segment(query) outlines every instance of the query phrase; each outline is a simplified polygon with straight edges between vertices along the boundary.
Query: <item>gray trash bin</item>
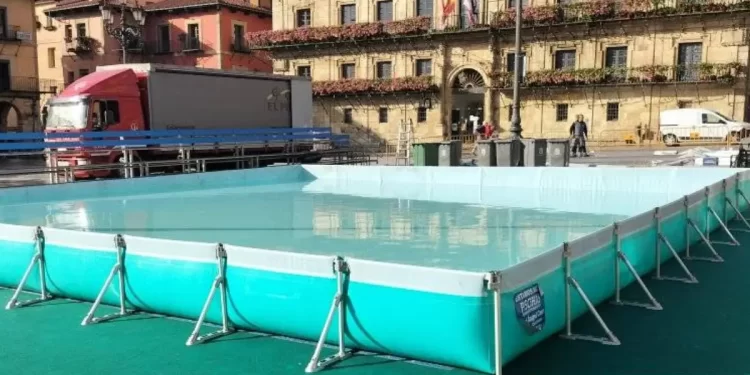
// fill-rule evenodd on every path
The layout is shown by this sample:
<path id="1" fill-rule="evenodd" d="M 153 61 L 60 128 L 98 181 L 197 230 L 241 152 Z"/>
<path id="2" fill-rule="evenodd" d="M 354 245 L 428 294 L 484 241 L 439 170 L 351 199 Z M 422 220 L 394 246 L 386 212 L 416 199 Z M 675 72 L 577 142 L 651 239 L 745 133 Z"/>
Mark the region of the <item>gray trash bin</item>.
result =
<path id="1" fill-rule="evenodd" d="M 439 157 L 438 166 L 455 166 L 458 164 L 454 164 L 454 152 L 452 143 L 450 141 L 446 141 L 441 143 L 439 147 Z"/>
<path id="2" fill-rule="evenodd" d="M 495 140 L 496 165 L 500 167 L 510 167 L 523 166 L 523 152 L 524 146 L 522 142 L 518 140 Z"/>
<path id="3" fill-rule="evenodd" d="M 477 146 L 476 155 L 477 165 L 483 167 L 487 167 L 496 166 L 497 164 L 496 149 L 495 142 L 490 140 L 484 140 L 480 141 L 477 141 Z"/>
<path id="4" fill-rule="evenodd" d="M 523 142 L 525 146 L 523 160 L 524 166 L 529 167 L 542 167 L 547 165 L 547 139 L 524 139 Z"/>
<path id="5" fill-rule="evenodd" d="M 570 154 L 570 148 L 571 144 L 569 139 L 548 139 L 547 142 L 547 165 L 557 167 L 565 167 L 569 166 Z"/>

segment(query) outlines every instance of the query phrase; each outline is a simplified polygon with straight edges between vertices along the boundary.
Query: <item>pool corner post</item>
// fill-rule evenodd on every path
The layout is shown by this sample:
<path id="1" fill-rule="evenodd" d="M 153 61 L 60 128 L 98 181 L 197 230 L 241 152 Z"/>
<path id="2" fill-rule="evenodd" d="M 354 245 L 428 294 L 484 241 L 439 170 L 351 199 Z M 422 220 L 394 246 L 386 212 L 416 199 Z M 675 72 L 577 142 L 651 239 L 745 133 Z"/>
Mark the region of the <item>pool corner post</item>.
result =
<path id="1" fill-rule="evenodd" d="M 347 351 L 345 347 L 346 313 L 346 306 L 348 298 L 348 291 L 345 284 L 345 278 L 350 272 L 348 264 L 344 258 L 337 256 L 333 262 L 333 270 L 336 276 L 337 291 L 334 297 L 321 333 L 313 354 L 308 364 L 305 369 L 305 373 L 312 373 L 320 371 L 327 367 L 344 360 L 353 355 L 352 351 Z M 320 356 L 333 321 L 334 315 L 338 309 L 338 352 L 321 360 Z"/>
<path id="2" fill-rule="evenodd" d="M 228 317 L 226 279 L 225 271 L 226 273 L 227 256 L 226 249 L 222 243 L 218 243 L 215 247 L 217 264 L 217 273 L 203 307 L 194 328 L 186 342 L 186 346 L 191 346 L 197 343 L 203 343 L 233 333 L 234 331 L 230 324 Z M 222 319 L 222 326 L 219 330 L 200 336 L 200 329 L 204 322 L 212 302 L 217 289 L 219 289 L 220 300 Z"/>
<path id="3" fill-rule="evenodd" d="M 119 317 L 123 317 L 131 314 L 135 311 L 128 311 L 126 308 L 126 299 L 124 259 L 126 250 L 126 243 L 122 235 L 116 234 L 114 238 L 114 242 L 117 253 L 116 258 L 116 262 L 100 290 L 92 306 L 81 323 L 82 326 L 114 319 Z M 100 317 L 95 317 L 94 315 L 111 283 L 116 275 L 118 276 L 119 300 L 119 311 L 115 313 L 110 314 Z"/>
<path id="4" fill-rule="evenodd" d="M 52 299 L 54 297 L 48 293 L 46 285 L 46 266 L 44 253 L 46 245 L 45 236 L 41 227 L 36 227 L 33 240 L 34 242 L 35 252 L 20 281 L 13 295 L 6 305 L 4 309 L 9 310 L 38 303 Z M 38 266 L 40 289 L 40 296 L 35 299 L 19 302 L 18 299 L 26 284 L 28 278 L 33 270 L 35 265 Z"/>
<path id="5" fill-rule="evenodd" d="M 492 271 L 485 276 L 487 284 L 487 289 L 493 293 L 493 306 L 494 344 L 495 370 L 494 375 L 502 375 L 503 358 L 502 357 L 502 307 L 501 303 L 502 283 L 502 274 L 498 271 Z"/>
<path id="6" fill-rule="evenodd" d="M 572 340 L 578 340 L 596 342 L 606 345 L 619 346 L 621 342 L 608 327 L 578 282 L 572 275 L 572 253 L 569 242 L 564 242 L 562 254 L 564 260 L 565 296 L 565 318 L 566 324 L 564 333 L 559 336 L 562 338 Z M 571 285 L 577 292 L 586 305 L 589 311 L 595 318 L 602 329 L 604 330 L 607 337 L 599 337 L 587 335 L 575 334 L 572 331 L 572 312 Z"/>

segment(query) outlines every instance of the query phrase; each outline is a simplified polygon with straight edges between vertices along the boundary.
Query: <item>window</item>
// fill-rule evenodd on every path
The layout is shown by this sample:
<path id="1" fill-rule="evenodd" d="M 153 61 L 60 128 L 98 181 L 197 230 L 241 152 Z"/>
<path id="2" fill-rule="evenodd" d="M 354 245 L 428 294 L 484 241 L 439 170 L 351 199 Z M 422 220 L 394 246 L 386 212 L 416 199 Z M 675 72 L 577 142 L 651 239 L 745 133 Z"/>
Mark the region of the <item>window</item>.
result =
<path id="1" fill-rule="evenodd" d="M 417 122 L 419 123 L 428 121 L 427 120 L 427 108 L 425 107 L 420 106 L 417 110 Z"/>
<path id="2" fill-rule="evenodd" d="M 70 24 L 66 25 L 65 24 L 64 37 L 66 42 L 68 42 L 72 41 L 73 36 L 72 25 L 68 25 Z"/>
<path id="3" fill-rule="evenodd" d="M 11 89 L 11 82 L 10 61 L 4 61 L 0 60 L 0 92 L 7 91 Z"/>
<path id="4" fill-rule="evenodd" d="M 607 47 L 605 54 L 605 67 L 610 69 L 610 77 L 616 81 L 624 80 L 627 75 L 627 47 Z"/>
<path id="5" fill-rule="evenodd" d="M 187 29 L 187 33 L 185 41 L 185 50 L 200 50 L 200 30 L 198 24 L 188 24 Z"/>
<path id="6" fill-rule="evenodd" d="M 418 59 L 415 63 L 415 76 L 432 76 L 432 59 Z"/>
<path id="7" fill-rule="evenodd" d="M 506 68 L 507 72 L 511 73 L 515 72 L 515 53 L 510 53 L 507 55 Z M 525 53 L 521 53 L 520 58 L 521 77 L 521 83 L 526 74 L 526 57 Z"/>
<path id="8" fill-rule="evenodd" d="M 48 48 L 47 50 L 48 68 L 55 68 L 56 66 L 56 59 L 55 48 Z"/>
<path id="9" fill-rule="evenodd" d="M 702 123 L 705 124 L 719 124 L 724 123 L 722 119 L 716 115 L 709 113 L 704 113 L 700 116 L 702 116 Z"/>
<path id="10" fill-rule="evenodd" d="M 569 105 L 567 104 L 557 104 L 556 107 L 556 121 L 559 122 L 564 122 L 568 121 L 569 113 Z"/>
<path id="11" fill-rule="evenodd" d="M 345 108 L 343 111 L 343 122 L 347 124 L 352 124 L 353 122 L 353 112 L 352 108 Z"/>
<path id="12" fill-rule="evenodd" d="M 233 24 L 233 47 L 235 51 L 242 51 L 246 49 L 244 41 L 245 39 L 245 29 L 244 25 L 238 24 Z"/>
<path id="13" fill-rule="evenodd" d="M 418 17 L 432 17 L 434 12 L 434 4 L 433 0 L 417 0 L 417 7 L 416 12 Z"/>
<path id="14" fill-rule="evenodd" d="M 115 100 L 101 100 L 95 102 L 93 109 L 93 114 L 100 123 L 104 126 L 118 124 L 120 121 L 119 103 Z"/>
<path id="15" fill-rule="evenodd" d="M 298 66 L 297 69 L 297 75 L 303 77 L 311 77 L 311 67 L 309 66 Z"/>
<path id="16" fill-rule="evenodd" d="M 619 118 L 619 103 L 615 102 L 609 102 L 611 103 L 607 103 L 606 112 L 606 121 L 617 121 Z"/>
<path id="17" fill-rule="evenodd" d="M 392 78 L 392 63 L 390 62 L 378 62 L 376 65 L 376 70 L 377 78 L 380 79 L 388 79 Z"/>
<path id="18" fill-rule="evenodd" d="M 76 36 L 80 38 L 82 37 L 86 37 L 87 36 L 86 31 L 86 24 L 84 23 L 77 23 L 76 26 Z"/>
<path id="19" fill-rule="evenodd" d="M 170 25 L 161 25 L 157 26 L 157 53 L 167 53 L 171 51 L 170 32 Z"/>
<path id="20" fill-rule="evenodd" d="M 379 118 L 379 123 L 387 123 L 388 121 L 388 108 L 386 107 L 380 107 L 378 112 Z"/>
<path id="21" fill-rule="evenodd" d="M 508 0 L 507 4 L 507 8 L 515 8 L 517 0 Z M 523 0 L 521 3 L 522 8 L 526 8 L 528 5 L 528 0 Z"/>
<path id="22" fill-rule="evenodd" d="M 70 84 L 75 81 L 75 73 L 72 71 L 68 71 L 67 73 L 66 80 L 66 84 Z"/>
<path id="23" fill-rule="evenodd" d="M 702 59 L 702 43 L 681 43 L 678 48 L 678 81 L 697 81 L 699 78 L 699 65 Z"/>
<path id="24" fill-rule="evenodd" d="M 556 51 L 555 56 L 555 70 L 571 70 L 575 69 L 576 59 L 576 50 L 563 50 L 561 51 Z"/>
<path id="25" fill-rule="evenodd" d="M 298 28 L 311 26 L 311 10 L 309 9 L 300 9 L 296 11 L 296 25 Z"/>
<path id="26" fill-rule="evenodd" d="M 692 101 L 679 100 L 677 103 L 677 107 L 680 108 L 692 108 L 693 106 L 693 105 Z"/>
<path id="27" fill-rule="evenodd" d="M 350 79 L 355 78 L 355 64 L 351 63 L 341 64 L 341 79 Z"/>
<path id="28" fill-rule="evenodd" d="M 7 9 L 4 7 L 0 7 L 0 40 L 1 38 L 11 36 L 9 35 L 8 34 L 7 13 Z"/>
<path id="29" fill-rule="evenodd" d="M 377 2 L 377 21 L 386 22 L 393 21 L 393 2 L 390 0 L 386 0 Z"/>
<path id="30" fill-rule="evenodd" d="M 79 78 L 83 77 L 89 74 L 89 70 L 87 69 L 80 69 L 79 72 Z"/>
<path id="31" fill-rule="evenodd" d="M 343 25 L 352 24 L 356 23 L 356 5 L 352 4 L 348 4 L 340 6 L 340 23 Z"/>

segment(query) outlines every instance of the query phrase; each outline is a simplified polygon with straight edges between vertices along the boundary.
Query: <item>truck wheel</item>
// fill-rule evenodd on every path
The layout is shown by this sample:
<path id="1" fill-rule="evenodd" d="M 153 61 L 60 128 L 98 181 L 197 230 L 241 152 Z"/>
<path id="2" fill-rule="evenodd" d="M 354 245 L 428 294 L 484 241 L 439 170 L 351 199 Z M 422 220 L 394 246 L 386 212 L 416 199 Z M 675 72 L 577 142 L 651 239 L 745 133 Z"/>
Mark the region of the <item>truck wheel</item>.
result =
<path id="1" fill-rule="evenodd" d="M 663 137 L 663 141 L 666 146 L 671 147 L 678 145 L 678 141 L 677 137 L 673 134 L 668 134 Z"/>

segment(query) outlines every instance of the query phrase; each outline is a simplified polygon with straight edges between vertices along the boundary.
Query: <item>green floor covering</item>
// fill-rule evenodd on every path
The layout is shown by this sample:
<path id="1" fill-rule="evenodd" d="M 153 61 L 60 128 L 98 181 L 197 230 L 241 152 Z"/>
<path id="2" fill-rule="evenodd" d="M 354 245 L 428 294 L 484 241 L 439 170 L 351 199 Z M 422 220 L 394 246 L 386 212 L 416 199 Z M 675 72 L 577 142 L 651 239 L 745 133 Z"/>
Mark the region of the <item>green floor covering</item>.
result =
<path id="1" fill-rule="evenodd" d="M 694 285 L 645 279 L 653 294 L 664 305 L 665 311 L 650 311 L 633 307 L 600 306 L 599 311 L 623 344 L 617 347 L 551 338 L 505 367 L 505 375 L 750 375 L 750 300 L 746 292 L 750 287 L 750 234 L 737 232 L 742 247 L 716 246 L 726 263 L 687 262 L 701 284 Z M 187 348 L 184 343 L 192 327 L 189 322 L 143 315 L 87 327 L 79 326 L 90 304 L 62 300 L 10 311 L 0 310 L 0 374 L 129 374 L 233 374 L 282 375 L 301 374 L 313 350 L 313 345 L 269 337 L 260 337 L 247 333 L 239 333 L 208 344 Z M 430 367 L 376 356 L 358 356 L 343 363 L 328 373 L 346 375 L 390 374 L 399 375 L 468 375 L 477 373 L 462 370 Z M 574 327 L 578 332 L 599 334 L 599 330 L 589 315 L 575 322 Z M 624 298 L 641 299 L 640 290 L 634 285 L 624 291 Z M 674 261 L 664 267 L 665 273 L 676 275 L 680 271 Z M 0 288 L 0 301 L 3 305 L 10 297 L 11 291 Z"/>

